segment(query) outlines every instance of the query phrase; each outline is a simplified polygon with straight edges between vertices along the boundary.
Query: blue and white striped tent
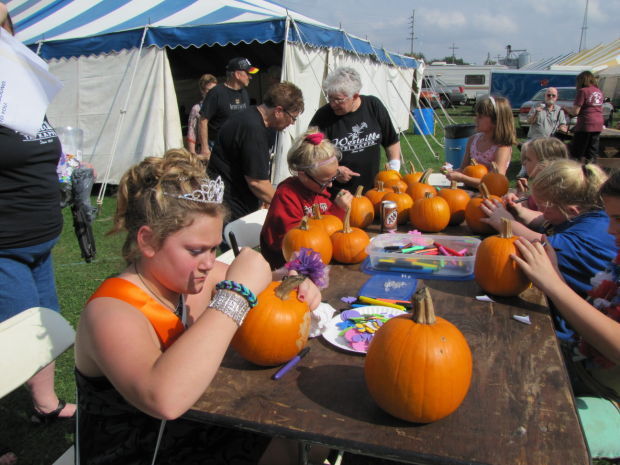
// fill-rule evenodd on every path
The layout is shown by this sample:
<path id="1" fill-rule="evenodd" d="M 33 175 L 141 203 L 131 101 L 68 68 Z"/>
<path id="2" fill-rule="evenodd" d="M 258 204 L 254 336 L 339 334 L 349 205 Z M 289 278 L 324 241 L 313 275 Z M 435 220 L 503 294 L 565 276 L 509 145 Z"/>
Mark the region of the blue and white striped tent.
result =
<path id="1" fill-rule="evenodd" d="M 178 71 L 176 62 L 171 66 L 170 57 L 206 47 L 217 51 L 217 55 L 208 55 L 203 70 L 191 79 L 192 86 L 196 85 L 197 77 L 217 65 L 217 70 L 222 70 L 227 58 L 240 55 L 249 57 L 256 66 L 282 65 L 282 79 L 292 81 L 304 91 L 306 110 L 295 127 L 289 128 L 279 140 L 277 154 L 285 154 L 293 138 L 305 129 L 315 110 L 324 102 L 320 85 L 327 71 L 341 65 L 352 66 L 359 70 L 365 84 L 362 93 L 378 95 L 388 106 L 395 124 L 403 130 L 408 127 L 411 84 L 416 63 L 413 59 L 375 49 L 370 43 L 266 0 L 1 0 L 7 5 L 15 26 L 16 37 L 49 62 L 51 71 L 63 81 L 64 88 L 48 110 L 48 117 L 55 126 L 73 126 L 85 130 L 83 158 L 94 164 L 99 174 L 98 180 L 117 182 L 126 169 L 146 156 L 162 154 L 168 148 L 182 146 L 182 139 L 178 92 L 184 85 L 171 68 Z M 274 166 L 274 183 L 288 176 L 285 157 L 278 156 Z M 261 95 L 260 82 L 253 82 L 249 90 L 254 97 Z M 273 63 L 274 50 L 278 52 L 278 63 Z"/>

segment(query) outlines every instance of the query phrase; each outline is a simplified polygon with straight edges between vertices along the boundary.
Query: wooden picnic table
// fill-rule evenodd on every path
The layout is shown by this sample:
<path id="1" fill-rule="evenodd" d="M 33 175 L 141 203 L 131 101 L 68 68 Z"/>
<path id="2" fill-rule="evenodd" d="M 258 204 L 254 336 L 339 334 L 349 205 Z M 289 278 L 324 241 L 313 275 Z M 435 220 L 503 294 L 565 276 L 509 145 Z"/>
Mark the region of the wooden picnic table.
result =
<path id="1" fill-rule="evenodd" d="M 473 373 L 471 387 L 462 405 L 450 416 L 430 424 L 413 424 L 399 420 L 383 412 L 370 397 L 364 381 L 364 356 L 336 348 L 321 337 L 309 340 L 310 352 L 297 366 L 277 382 L 270 378 L 279 368 L 261 368 L 247 362 L 230 348 L 215 379 L 203 396 L 185 416 L 190 419 L 256 431 L 366 455 L 417 464 L 466 464 L 511 465 L 586 464 L 591 462 L 575 407 L 574 399 L 544 296 L 533 287 L 517 297 L 501 299 L 497 302 L 480 302 L 474 297 L 483 293 L 474 281 L 449 281 L 427 280 L 423 283 L 430 288 L 437 314 L 455 324 L 467 338 L 473 354 Z M 324 300 L 337 309 L 348 308 L 339 297 L 355 294 L 369 276 L 359 270 L 359 265 L 332 265 L 329 288 L 323 294 Z M 511 317 L 516 314 L 529 315 L 532 325 L 522 324 Z"/>

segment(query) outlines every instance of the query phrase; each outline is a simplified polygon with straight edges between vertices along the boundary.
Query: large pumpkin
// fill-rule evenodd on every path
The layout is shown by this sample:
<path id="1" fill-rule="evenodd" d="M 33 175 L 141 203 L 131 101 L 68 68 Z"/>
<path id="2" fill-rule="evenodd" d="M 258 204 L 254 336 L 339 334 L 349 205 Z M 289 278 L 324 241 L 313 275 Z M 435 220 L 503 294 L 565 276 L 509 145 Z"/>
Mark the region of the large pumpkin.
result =
<path id="1" fill-rule="evenodd" d="M 529 287 L 530 281 L 510 255 L 522 256 L 514 243 L 519 237 L 512 235 L 511 219 L 503 218 L 500 234 L 488 237 L 483 240 L 477 249 L 474 268 L 475 280 L 486 293 L 502 296 L 516 296 Z"/>
<path id="2" fill-rule="evenodd" d="M 285 260 L 289 261 L 293 258 L 293 254 L 298 251 L 303 247 L 311 249 L 319 253 L 324 264 L 329 264 L 332 257 L 332 246 L 330 237 L 323 228 L 318 226 L 311 228 L 308 225 L 308 218 L 304 216 L 299 226 L 290 230 L 284 235 L 282 243 L 282 250 Z"/>
<path id="3" fill-rule="evenodd" d="M 257 305 L 248 312 L 244 321 L 235 334 L 231 342 L 232 347 L 246 360 L 261 366 L 272 366 L 281 364 L 293 358 L 307 344 L 311 321 L 309 308 L 307 304 L 298 300 L 296 287 L 306 278 L 302 276 L 289 278 L 283 282 L 272 282 L 264 291 L 259 294 Z"/>
<path id="4" fill-rule="evenodd" d="M 488 199 L 501 201 L 501 198 L 489 194 L 487 189 L 484 183 L 480 183 L 479 188 L 481 195 L 470 199 L 465 210 L 465 220 L 469 228 L 476 234 L 490 234 L 495 231 L 493 227 L 486 223 L 481 221 L 482 219 L 487 217 L 480 207 L 483 202 Z"/>
<path id="5" fill-rule="evenodd" d="M 472 355 L 466 339 L 456 326 L 444 319 L 435 316 L 433 305 L 427 288 L 422 288 L 414 294 L 413 315 L 404 315 L 390 319 L 376 333 L 370 345 L 365 361 L 364 371 L 366 383 L 371 396 L 380 407 L 391 415 L 404 420 L 419 423 L 428 423 L 445 417 L 457 409 L 464 399 L 470 386 L 472 371 Z"/>
<path id="6" fill-rule="evenodd" d="M 462 223 L 465 217 L 465 209 L 470 200 L 469 194 L 464 190 L 457 187 L 457 182 L 452 180 L 450 188 L 444 188 L 439 191 L 438 195 L 446 200 L 450 209 L 451 216 L 450 217 L 449 225 L 458 225 Z"/>
<path id="7" fill-rule="evenodd" d="M 381 202 L 384 196 L 389 192 L 393 192 L 393 189 L 384 187 L 384 183 L 382 181 L 378 181 L 375 188 L 369 190 L 364 194 L 371 202 L 373 204 L 375 216 L 378 217 L 380 214 L 380 210 Z"/>
<path id="8" fill-rule="evenodd" d="M 480 179 L 488 173 L 488 169 L 485 165 L 479 164 L 473 158 L 470 162 L 470 165 L 466 166 L 463 170 L 463 174 L 472 177 Z"/>
<path id="9" fill-rule="evenodd" d="M 509 184 L 509 180 L 505 175 L 498 172 L 497 166 L 495 162 L 492 162 L 492 170 L 480 179 L 487 187 L 490 194 L 495 195 L 501 197 L 508 192 Z"/>
<path id="10" fill-rule="evenodd" d="M 385 201 L 391 201 L 395 202 L 398 214 L 398 224 L 404 224 L 408 221 L 409 217 L 409 210 L 413 205 L 413 200 L 408 194 L 403 191 L 401 192 L 400 188 L 396 184 L 394 187 L 394 192 L 386 194 L 383 199 Z"/>
<path id="11" fill-rule="evenodd" d="M 400 180 L 401 176 L 399 172 L 395 170 L 390 169 L 389 164 L 385 163 L 384 170 L 378 172 L 375 177 L 374 182 L 382 181 L 386 187 L 390 181 L 396 180 Z"/>
<path id="12" fill-rule="evenodd" d="M 362 195 L 363 185 L 358 186 L 355 194 L 351 202 L 350 213 L 350 221 L 352 226 L 363 229 L 373 222 L 375 211 L 374 206 L 368 197 Z"/>
<path id="13" fill-rule="evenodd" d="M 423 174 L 418 182 L 412 182 L 408 184 L 407 192 L 410 196 L 414 202 L 418 199 L 424 198 L 426 193 L 429 192 L 436 196 L 437 192 L 435 187 L 427 183 L 429 177 L 433 170 L 429 168 L 430 169 L 425 170 Z"/>
<path id="14" fill-rule="evenodd" d="M 434 196 L 430 193 L 426 193 L 426 197 L 415 201 L 413 206 L 409 209 L 409 215 L 410 221 L 415 228 L 424 232 L 438 232 L 446 228 L 450 220 L 450 209 L 446 200 L 438 196 Z"/>
<path id="15" fill-rule="evenodd" d="M 351 209 L 348 209 L 345 217 L 343 230 L 334 233 L 331 237 L 333 248 L 333 258 L 339 262 L 349 264 L 358 263 L 364 260 L 367 256 L 366 248 L 370 242 L 368 234 L 360 228 L 350 226 L 350 219 Z"/>
<path id="16" fill-rule="evenodd" d="M 312 210 L 313 212 L 312 217 L 308 219 L 308 225 L 311 230 L 314 226 L 322 227 L 329 236 L 335 232 L 342 229 L 343 225 L 342 220 L 338 217 L 334 215 L 328 214 L 321 214 L 320 207 L 318 204 L 313 204 Z"/>

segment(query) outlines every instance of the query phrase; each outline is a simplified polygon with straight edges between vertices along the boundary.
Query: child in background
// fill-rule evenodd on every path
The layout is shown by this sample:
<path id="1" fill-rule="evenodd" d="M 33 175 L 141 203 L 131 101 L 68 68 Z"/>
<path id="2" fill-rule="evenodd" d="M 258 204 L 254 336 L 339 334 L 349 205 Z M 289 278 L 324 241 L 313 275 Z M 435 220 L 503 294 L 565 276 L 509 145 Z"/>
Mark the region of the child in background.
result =
<path id="1" fill-rule="evenodd" d="M 260 241 L 261 252 L 274 270 L 282 266 L 285 262 L 282 252 L 282 240 L 287 231 L 298 225 L 304 216 L 311 215 L 313 204 L 319 204 L 321 214 L 331 214 L 343 218 L 346 208 L 351 206 L 352 194 L 345 190 L 340 190 L 333 201 L 328 189 L 338 174 L 338 162 L 342 156 L 340 152 L 316 127 L 312 127 L 297 139 L 289 151 L 287 157 L 289 169 L 293 175 L 279 184 L 270 205 L 266 219 L 261 232 Z"/>
<path id="2" fill-rule="evenodd" d="M 583 296 L 590 288 L 590 277 L 604 269 L 607 263 L 616 256 L 617 249 L 613 236 L 606 232 L 609 225 L 609 218 L 604 211 L 599 189 L 607 177 L 599 166 L 592 164 L 583 165 L 573 160 L 563 159 L 552 161 L 537 174 L 531 184 L 532 194 L 543 217 L 549 224 L 545 231 L 548 236 L 547 240 L 556 250 L 559 269 L 565 281 L 574 291 Z M 485 221 L 499 231 L 502 216 L 511 219 L 513 233 L 530 241 L 545 241 L 545 235 L 522 224 L 498 202 L 486 201 L 481 207 L 488 217 Z"/>
<path id="3" fill-rule="evenodd" d="M 474 109 L 477 133 L 468 138 L 465 154 L 460 168 L 446 172 L 446 177 L 452 181 L 462 182 L 470 187 L 477 188 L 480 183 L 480 179 L 465 175 L 462 171 L 473 160 L 491 169 L 494 161 L 500 174 L 506 174 L 512 155 L 512 147 L 516 142 L 516 137 L 511 106 L 506 98 L 489 96 L 477 102 Z"/>
<path id="4" fill-rule="evenodd" d="M 593 458 L 620 458 L 620 442 L 618 436 L 620 429 L 620 410 L 618 406 L 620 401 L 620 255 L 616 255 L 605 268 L 594 275 L 588 301 L 584 300 L 564 281 L 553 263 L 553 250 L 551 244 L 532 243 L 520 238 L 516 243 L 522 257 L 512 257 L 532 281 L 553 303 L 555 307 L 580 336 L 572 346 L 565 345 L 566 361 L 576 398 L 576 404 L 591 454 Z M 615 172 L 603 185 L 600 192 L 609 221 L 608 233 L 613 235 L 616 245 L 620 245 L 620 172 Z"/>
<path id="5" fill-rule="evenodd" d="M 210 90 L 217 85 L 217 78 L 210 74 L 203 74 L 200 79 L 198 85 L 201 96 L 200 101 L 193 105 L 190 112 L 188 120 L 187 139 L 187 147 L 190 152 L 196 154 L 201 153 L 201 142 L 199 139 L 199 132 L 200 110 L 202 102 Z"/>

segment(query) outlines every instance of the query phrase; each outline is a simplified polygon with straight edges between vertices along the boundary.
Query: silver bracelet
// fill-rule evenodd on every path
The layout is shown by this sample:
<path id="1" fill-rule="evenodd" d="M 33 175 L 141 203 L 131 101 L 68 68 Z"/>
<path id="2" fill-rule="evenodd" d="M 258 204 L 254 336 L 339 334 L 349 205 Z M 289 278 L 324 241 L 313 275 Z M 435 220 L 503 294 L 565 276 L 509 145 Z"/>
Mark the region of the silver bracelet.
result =
<path id="1" fill-rule="evenodd" d="M 246 315 L 250 308 L 250 307 L 246 298 L 235 292 L 226 289 L 222 289 L 217 291 L 209 305 L 210 307 L 223 313 L 235 321 L 240 327 Z"/>

